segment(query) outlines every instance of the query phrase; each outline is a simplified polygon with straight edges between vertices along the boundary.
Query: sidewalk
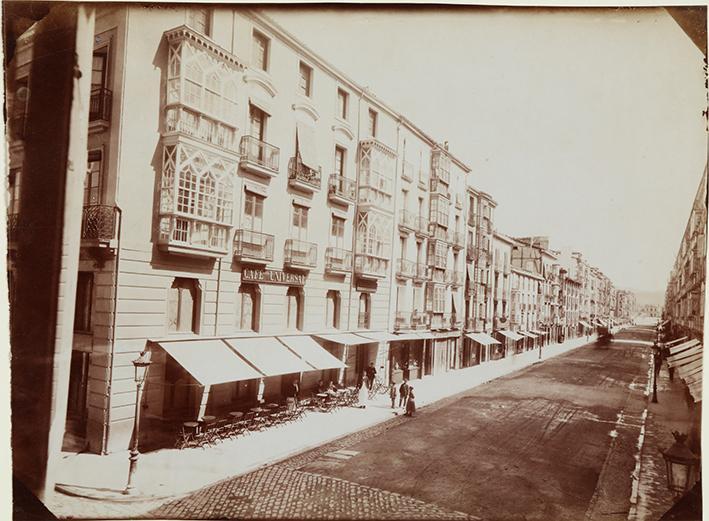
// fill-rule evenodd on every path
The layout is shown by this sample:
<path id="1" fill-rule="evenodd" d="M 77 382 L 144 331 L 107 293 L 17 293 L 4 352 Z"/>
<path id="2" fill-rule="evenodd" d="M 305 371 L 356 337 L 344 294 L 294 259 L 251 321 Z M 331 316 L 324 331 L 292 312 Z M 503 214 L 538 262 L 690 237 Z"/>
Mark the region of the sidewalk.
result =
<path id="1" fill-rule="evenodd" d="M 88 501 L 94 504 L 90 517 L 109 517 L 117 513 L 124 515 L 129 504 L 131 515 L 138 515 L 148 511 L 159 501 L 183 495 L 221 480 L 247 473 L 342 437 L 386 421 L 402 410 L 391 410 L 388 396 L 376 396 L 365 409 L 343 408 L 330 413 L 309 412 L 302 421 L 273 427 L 263 431 L 224 441 L 212 447 L 177 450 L 165 449 L 141 455 L 135 477 L 136 493 L 125 497 L 121 492 L 125 486 L 128 466 L 128 451 L 103 456 L 91 454 L 66 454 L 59 469 L 57 491 L 48 502 L 48 507 L 58 516 L 87 517 L 81 507 Z M 413 382 L 419 408 L 539 362 L 539 350 L 532 350 L 499 360 L 424 378 Z M 556 356 L 586 344 L 586 336 L 542 348 L 542 360 Z M 107 510 L 100 510 L 99 505 L 107 505 Z"/>
<path id="2" fill-rule="evenodd" d="M 658 403 L 651 403 L 652 391 L 648 397 L 644 442 L 640 458 L 640 467 L 637 498 L 631 509 L 628 517 L 629 521 L 653 521 L 658 519 L 671 508 L 675 501 L 673 495 L 668 489 L 665 462 L 660 451 L 668 449 L 674 442 L 672 431 L 678 431 L 688 435 L 694 426 L 698 426 L 699 410 L 700 404 L 693 405 L 693 409 L 688 408 L 684 392 L 683 385 L 676 374 L 673 382 L 670 382 L 666 365 L 663 365 L 658 379 L 657 390 Z M 693 420 L 696 414 L 697 420 Z"/>

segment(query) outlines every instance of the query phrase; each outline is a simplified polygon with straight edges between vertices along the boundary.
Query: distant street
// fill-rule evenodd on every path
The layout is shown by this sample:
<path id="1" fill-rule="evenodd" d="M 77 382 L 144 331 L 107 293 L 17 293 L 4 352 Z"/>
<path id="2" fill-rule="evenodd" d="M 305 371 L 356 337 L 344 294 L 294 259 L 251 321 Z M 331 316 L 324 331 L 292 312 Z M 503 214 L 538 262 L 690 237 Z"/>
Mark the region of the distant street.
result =
<path id="1" fill-rule="evenodd" d="M 627 519 L 636 446 L 646 400 L 647 372 L 646 346 L 618 342 L 605 349 L 591 344 L 422 409 L 414 419 L 401 417 L 259 471 L 214 485 L 152 511 L 151 516 L 170 518 L 216 518 L 235 517 L 440 519 L 453 518 L 568 520 L 597 519 Z M 648 332 L 621 333 L 620 338 L 649 340 Z"/>

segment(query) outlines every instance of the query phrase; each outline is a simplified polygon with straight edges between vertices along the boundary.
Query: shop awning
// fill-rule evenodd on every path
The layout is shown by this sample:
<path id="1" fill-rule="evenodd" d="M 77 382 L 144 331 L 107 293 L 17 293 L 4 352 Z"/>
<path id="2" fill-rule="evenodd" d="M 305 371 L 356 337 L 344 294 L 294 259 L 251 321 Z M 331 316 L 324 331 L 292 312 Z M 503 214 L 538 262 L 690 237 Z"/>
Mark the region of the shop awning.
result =
<path id="1" fill-rule="evenodd" d="M 397 335 L 387 332 L 382 331 L 378 332 L 359 332 L 355 334 L 362 337 L 366 339 L 370 339 L 370 341 L 385 342 L 393 341 L 398 339 Z"/>
<path id="2" fill-rule="evenodd" d="M 318 169 L 318 157 L 315 144 L 316 142 L 313 128 L 301 122 L 297 122 L 296 124 L 298 150 L 302 163 L 307 166 L 313 169 Z"/>
<path id="3" fill-rule="evenodd" d="M 666 347 L 670 347 L 680 343 L 687 340 L 688 337 L 687 336 L 683 336 L 685 337 L 678 338 L 674 340 L 667 342 L 664 344 Z"/>
<path id="4" fill-rule="evenodd" d="M 674 355 L 688 349 L 696 346 L 700 344 L 699 340 L 693 339 L 670 348 L 670 355 Z"/>
<path id="5" fill-rule="evenodd" d="M 579 324 L 586 328 L 592 329 L 592 327 L 588 322 L 581 320 L 579 320 Z"/>
<path id="6" fill-rule="evenodd" d="M 264 376 L 244 361 L 226 344 L 221 340 L 192 340 L 172 342 L 158 342 L 157 344 L 163 349 L 198 382 L 203 385 L 209 385 L 260 378 Z"/>
<path id="7" fill-rule="evenodd" d="M 320 370 L 347 367 L 344 363 L 331 354 L 317 343 L 314 339 L 309 336 L 303 335 L 297 336 L 282 336 L 277 338 L 282 342 L 310 365 Z"/>
<path id="8" fill-rule="evenodd" d="M 369 339 L 350 332 L 343 332 L 345 333 L 321 334 L 312 335 L 317 338 L 336 343 L 347 345 L 356 345 L 376 342 L 375 340 Z"/>
<path id="9" fill-rule="evenodd" d="M 523 339 L 524 337 L 513 331 L 507 330 L 499 330 L 498 333 L 510 339 L 515 341 Z"/>
<path id="10" fill-rule="evenodd" d="M 518 333 L 522 335 L 530 338 L 534 339 L 538 338 L 536 337 L 538 336 L 528 331 L 518 331 Z"/>
<path id="11" fill-rule="evenodd" d="M 482 345 L 500 344 L 500 342 L 492 337 L 485 333 L 466 333 L 465 336 L 470 339 Z"/>
<path id="12" fill-rule="evenodd" d="M 692 362 L 696 360 L 700 360 L 703 355 L 703 350 L 701 345 L 688 349 L 667 358 L 667 362 L 670 367 L 685 365 Z"/>
<path id="13" fill-rule="evenodd" d="M 529 332 L 534 334 L 540 336 L 548 335 L 548 332 L 544 331 L 540 331 L 532 329 L 530 329 Z"/>
<path id="14" fill-rule="evenodd" d="M 426 332 L 421 331 L 423 332 L 416 332 L 418 339 L 422 339 L 426 340 L 427 339 L 439 338 L 443 338 L 447 335 L 441 334 L 436 334 L 430 331 L 424 331 Z"/>
<path id="15" fill-rule="evenodd" d="M 291 351 L 275 337 L 253 337 L 251 338 L 231 338 L 223 339 L 241 356 L 267 376 L 275 376 L 285 374 L 311 371 L 315 369 Z"/>

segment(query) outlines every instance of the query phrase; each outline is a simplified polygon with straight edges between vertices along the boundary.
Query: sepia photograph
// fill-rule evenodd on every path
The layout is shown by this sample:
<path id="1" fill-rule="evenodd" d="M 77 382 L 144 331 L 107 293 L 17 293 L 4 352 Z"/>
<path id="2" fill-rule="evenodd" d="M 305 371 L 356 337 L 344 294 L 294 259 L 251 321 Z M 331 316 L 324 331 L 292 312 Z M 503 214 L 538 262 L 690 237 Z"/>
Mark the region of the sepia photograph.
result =
<path id="1" fill-rule="evenodd" d="M 7 468 L 7 517 L 18 521 L 144 519 L 665 521 L 702 519 L 701 410 L 706 266 L 708 114 L 706 5 L 564 6 L 325 3 L 92 2 L 7 0 L 2 3 L 5 137 L 5 303 Z"/>

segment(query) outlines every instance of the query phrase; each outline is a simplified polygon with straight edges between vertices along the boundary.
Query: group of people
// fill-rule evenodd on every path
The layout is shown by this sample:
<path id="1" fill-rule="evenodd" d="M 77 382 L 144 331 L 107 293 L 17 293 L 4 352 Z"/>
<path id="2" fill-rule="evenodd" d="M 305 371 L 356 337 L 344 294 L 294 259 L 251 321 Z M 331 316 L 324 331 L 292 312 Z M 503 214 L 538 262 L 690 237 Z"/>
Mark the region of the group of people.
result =
<path id="1" fill-rule="evenodd" d="M 415 415 L 416 407 L 414 388 L 409 383 L 407 379 L 404 379 L 402 383 L 398 386 L 392 382 L 389 387 L 389 394 L 391 402 L 391 408 L 396 409 L 397 396 L 398 394 L 398 408 L 404 407 L 406 416 L 412 417 Z"/>

